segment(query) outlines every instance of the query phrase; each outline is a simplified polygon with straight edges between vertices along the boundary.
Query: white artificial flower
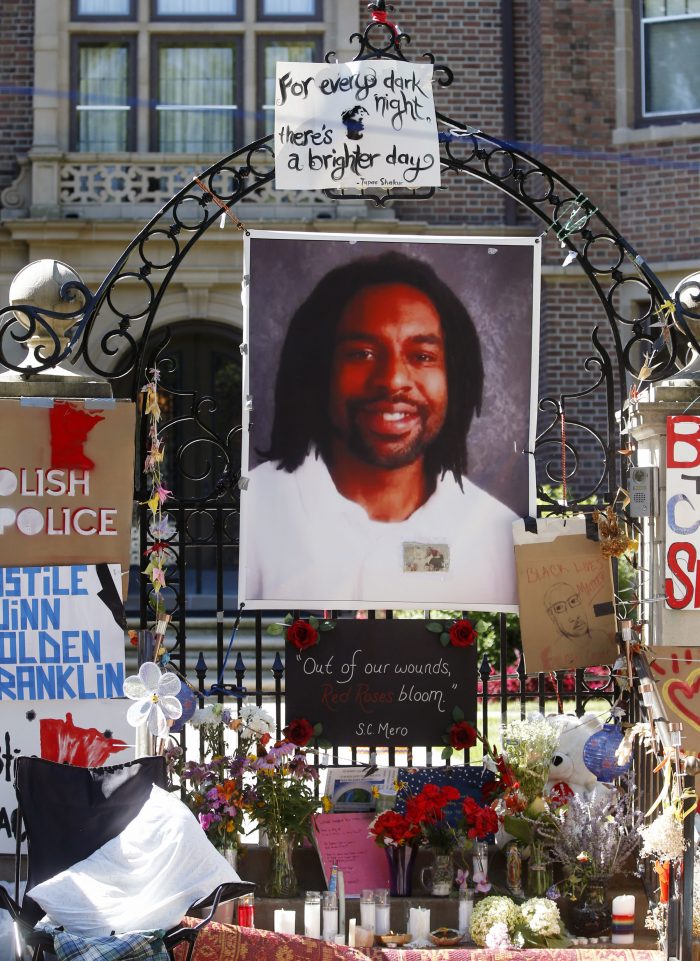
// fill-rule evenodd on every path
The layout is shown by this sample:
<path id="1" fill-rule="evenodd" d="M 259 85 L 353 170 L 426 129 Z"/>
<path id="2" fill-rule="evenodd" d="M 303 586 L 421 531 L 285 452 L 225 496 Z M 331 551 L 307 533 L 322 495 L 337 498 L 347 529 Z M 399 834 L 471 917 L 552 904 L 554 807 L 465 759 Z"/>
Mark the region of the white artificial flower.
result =
<path id="1" fill-rule="evenodd" d="M 673 808 L 669 806 L 646 827 L 639 830 L 642 840 L 641 855 L 653 857 L 659 860 L 674 860 L 682 858 L 686 845 L 683 835 L 683 826 Z"/>
<path id="2" fill-rule="evenodd" d="M 136 728 L 146 724 L 152 736 L 165 737 L 169 729 L 168 721 L 178 719 L 182 714 L 182 705 L 175 695 L 181 690 L 181 682 L 174 673 L 163 673 L 155 662 L 145 662 L 140 668 L 137 676 L 127 677 L 124 682 L 124 695 L 134 701 L 127 711 L 127 722 Z"/>
<path id="3" fill-rule="evenodd" d="M 553 937 L 561 934 L 561 920 L 559 911 L 557 906 L 553 901 L 546 898 L 533 898 L 524 902 L 520 907 L 521 912 L 524 922 L 532 933 L 544 937 Z"/>
<path id="4" fill-rule="evenodd" d="M 245 704 L 241 709 L 240 718 L 244 727 L 256 736 L 262 736 L 273 731 L 275 723 L 274 718 L 261 708 L 253 704 Z"/>
<path id="5" fill-rule="evenodd" d="M 207 704 L 203 707 L 197 708 L 188 722 L 196 729 L 205 724 L 218 723 L 220 720 L 220 713 L 215 710 L 219 705 L 217 704 Z"/>

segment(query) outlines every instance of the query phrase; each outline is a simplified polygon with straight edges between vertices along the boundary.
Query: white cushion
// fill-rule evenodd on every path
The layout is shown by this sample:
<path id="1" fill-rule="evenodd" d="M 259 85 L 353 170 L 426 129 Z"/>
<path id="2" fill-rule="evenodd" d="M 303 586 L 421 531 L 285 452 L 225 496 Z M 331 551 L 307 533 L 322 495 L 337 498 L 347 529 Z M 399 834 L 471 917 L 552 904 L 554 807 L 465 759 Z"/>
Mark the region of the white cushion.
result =
<path id="1" fill-rule="evenodd" d="M 86 859 L 36 886 L 28 892 L 52 920 L 70 932 L 89 937 L 169 928 L 179 922 L 192 902 L 209 894 L 221 883 L 241 881 L 239 876 L 210 842 L 195 817 L 179 798 L 154 785 L 150 796 L 139 813 L 118 836 L 108 842 Z"/>

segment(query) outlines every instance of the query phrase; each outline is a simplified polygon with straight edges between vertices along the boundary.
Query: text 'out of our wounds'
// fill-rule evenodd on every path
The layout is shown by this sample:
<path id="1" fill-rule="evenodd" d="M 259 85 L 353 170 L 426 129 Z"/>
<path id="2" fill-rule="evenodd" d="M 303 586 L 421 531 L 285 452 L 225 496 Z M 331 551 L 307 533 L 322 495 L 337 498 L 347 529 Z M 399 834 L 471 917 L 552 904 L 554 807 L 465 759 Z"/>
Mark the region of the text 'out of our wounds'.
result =
<path id="1" fill-rule="evenodd" d="M 90 498 L 90 471 L 78 469 L 59 469 L 21 468 L 15 471 L 0 466 L 0 536 L 12 530 L 29 537 L 41 534 L 57 536 L 115 536 L 118 532 L 115 528 L 117 507 L 89 507 L 80 502 L 81 498 Z M 49 498 L 75 498 L 75 504 L 70 506 L 53 506 L 45 502 Z M 6 498 L 12 498 L 12 506 L 2 500 Z M 19 506 L 20 499 L 26 506 Z"/>
<path id="2" fill-rule="evenodd" d="M 678 610 L 700 608 L 700 419 L 689 416 L 680 416 L 667 419 L 667 491 L 666 518 L 667 526 L 666 561 L 666 600 L 669 607 Z"/>

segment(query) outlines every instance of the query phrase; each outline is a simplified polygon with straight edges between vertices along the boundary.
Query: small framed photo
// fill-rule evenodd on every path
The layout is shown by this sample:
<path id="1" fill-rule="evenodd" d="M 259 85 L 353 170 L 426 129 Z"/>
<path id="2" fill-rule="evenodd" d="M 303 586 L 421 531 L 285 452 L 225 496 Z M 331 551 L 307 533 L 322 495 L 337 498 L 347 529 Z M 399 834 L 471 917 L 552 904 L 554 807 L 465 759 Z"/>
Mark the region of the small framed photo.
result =
<path id="1" fill-rule="evenodd" d="M 361 812 L 372 812 L 376 810 L 378 795 L 396 794 L 394 786 L 397 768 L 385 768 L 373 770 L 369 768 L 328 768 L 327 773 L 325 793 L 330 799 L 333 813 Z"/>

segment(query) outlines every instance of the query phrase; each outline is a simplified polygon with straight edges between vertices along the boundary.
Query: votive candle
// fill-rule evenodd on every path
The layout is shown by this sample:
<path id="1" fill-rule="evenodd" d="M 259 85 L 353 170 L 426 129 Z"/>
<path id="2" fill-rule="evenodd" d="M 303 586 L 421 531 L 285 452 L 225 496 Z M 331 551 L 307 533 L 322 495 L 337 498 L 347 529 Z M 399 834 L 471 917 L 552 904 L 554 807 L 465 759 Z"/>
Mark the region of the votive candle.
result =
<path id="1" fill-rule="evenodd" d="M 360 903 L 360 923 L 363 928 L 374 930 L 376 925 L 376 908 L 373 890 L 368 889 L 362 891 Z"/>
<path id="2" fill-rule="evenodd" d="M 389 894 L 388 889 L 377 889 L 375 892 L 375 934 L 380 935 L 389 933 L 391 929 L 390 924 L 390 911 Z"/>
<path id="3" fill-rule="evenodd" d="M 323 939 L 330 941 L 335 941 L 339 933 L 338 922 L 338 903 L 336 894 L 333 892 L 326 892 L 323 896 L 322 909 Z"/>
<path id="4" fill-rule="evenodd" d="M 294 910 L 274 909 L 274 932 L 284 934 L 295 934 L 296 914 Z"/>
<path id="5" fill-rule="evenodd" d="M 632 944 L 634 940 L 635 910 L 635 895 L 619 895 L 612 899 L 612 944 Z"/>

